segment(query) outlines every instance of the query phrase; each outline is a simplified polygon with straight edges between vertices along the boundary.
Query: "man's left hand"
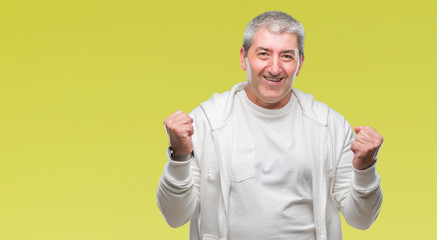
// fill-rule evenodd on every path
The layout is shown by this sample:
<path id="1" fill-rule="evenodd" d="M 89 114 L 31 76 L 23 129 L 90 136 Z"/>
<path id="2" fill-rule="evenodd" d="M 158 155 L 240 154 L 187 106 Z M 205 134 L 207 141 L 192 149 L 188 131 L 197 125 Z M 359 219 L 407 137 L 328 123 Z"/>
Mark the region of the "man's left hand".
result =
<path id="1" fill-rule="evenodd" d="M 353 128 L 357 135 L 355 141 L 351 145 L 351 149 L 354 154 L 353 165 L 355 169 L 362 170 L 367 168 L 373 165 L 376 160 L 379 150 L 383 142 L 383 137 L 373 128 L 369 126 L 361 126 Z"/>

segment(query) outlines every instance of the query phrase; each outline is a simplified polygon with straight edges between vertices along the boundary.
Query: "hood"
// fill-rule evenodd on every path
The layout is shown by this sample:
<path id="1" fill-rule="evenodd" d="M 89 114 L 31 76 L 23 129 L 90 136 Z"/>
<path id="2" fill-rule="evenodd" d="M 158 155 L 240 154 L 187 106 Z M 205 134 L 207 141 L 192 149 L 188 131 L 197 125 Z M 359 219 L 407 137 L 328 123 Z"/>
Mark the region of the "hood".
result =
<path id="1" fill-rule="evenodd" d="M 303 93 L 301 90 L 293 88 L 292 91 L 298 100 L 301 107 L 304 115 L 314 121 L 324 126 L 327 126 L 328 120 L 328 108 L 327 104 L 320 102 L 315 100 L 312 94 L 307 93 Z"/>

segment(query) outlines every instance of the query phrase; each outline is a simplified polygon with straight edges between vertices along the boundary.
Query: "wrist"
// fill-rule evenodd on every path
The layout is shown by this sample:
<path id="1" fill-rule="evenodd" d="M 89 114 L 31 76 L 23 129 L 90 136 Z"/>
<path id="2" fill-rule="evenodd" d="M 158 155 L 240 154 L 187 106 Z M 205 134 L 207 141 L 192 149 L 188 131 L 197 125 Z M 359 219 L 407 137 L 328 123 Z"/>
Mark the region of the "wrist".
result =
<path id="1" fill-rule="evenodd" d="M 378 184 L 380 180 L 380 178 L 376 170 L 376 162 L 374 162 L 371 166 L 363 170 L 361 170 L 354 168 L 354 171 L 353 184 L 356 188 L 361 189 L 367 189 L 372 188 Z"/>
<path id="2" fill-rule="evenodd" d="M 172 160 L 179 161 L 185 161 L 191 159 L 194 155 L 193 151 L 187 154 L 176 153 L 172 147 L 170 146 L 168 149 L 169 155 Z"/>

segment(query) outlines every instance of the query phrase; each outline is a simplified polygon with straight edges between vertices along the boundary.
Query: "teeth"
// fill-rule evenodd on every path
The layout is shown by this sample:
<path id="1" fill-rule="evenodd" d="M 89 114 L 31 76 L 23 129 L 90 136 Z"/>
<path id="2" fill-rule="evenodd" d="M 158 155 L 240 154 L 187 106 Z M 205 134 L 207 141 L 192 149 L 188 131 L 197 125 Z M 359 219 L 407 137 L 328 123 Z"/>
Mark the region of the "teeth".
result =
<path id="1" fill-rule="evenodd" d="M 267 80 L 272 81 L 278 82 L 283 78 L 271 78 L 265 77 Z"/>

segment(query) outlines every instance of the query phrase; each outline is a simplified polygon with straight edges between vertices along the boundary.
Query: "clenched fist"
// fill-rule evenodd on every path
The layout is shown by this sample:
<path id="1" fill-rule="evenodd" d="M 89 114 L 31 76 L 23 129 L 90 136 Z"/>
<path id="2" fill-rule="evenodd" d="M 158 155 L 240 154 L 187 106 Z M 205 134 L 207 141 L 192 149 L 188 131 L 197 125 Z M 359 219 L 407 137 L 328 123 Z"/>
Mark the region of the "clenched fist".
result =
<path id="1" fill-rule="evenodd" d="M 164 125 L 166 129 L 168 137 L 169 137 L 170 145 L 172 147 L 174 155 L 186 155 L 190 154 L 193 150 L 192 136 L 194 133 L 193 124 L 193 119 L 187 114 L 180 110 L 178 110 L 172 114 L 164 120 Z"/>
<path id="2" fill-rule="evenodd" d="M 365 169 L 371 166 L 375 161 L 380 148 L 383 142 L 383 137 L 373 128 L 369 126 L 361 126 L 359 127 L 355 127 L 354 130 L 357 134 L 355 141 L 351 145 L 351 149 L 354 154 L 353 163 L 354 168 L 361 170 Z"/>

